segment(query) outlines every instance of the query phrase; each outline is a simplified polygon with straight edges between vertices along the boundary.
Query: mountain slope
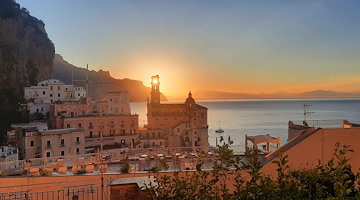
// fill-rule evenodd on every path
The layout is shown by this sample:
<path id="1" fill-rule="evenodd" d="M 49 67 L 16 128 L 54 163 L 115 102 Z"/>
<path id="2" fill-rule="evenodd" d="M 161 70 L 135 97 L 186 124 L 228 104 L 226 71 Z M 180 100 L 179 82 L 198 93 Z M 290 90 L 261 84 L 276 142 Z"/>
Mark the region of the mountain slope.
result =
<path id="1" fill-rule="evenodd" d="M 134 102 L 145 102 L 150 95 L 150 88 L 144 86 L 142 82 L 137 80 L 125 79 L 115 79 L 110 76 L 109 72 L 101 70 L 97 72 L 92 70 L 93 71 L 89 71 L 89 81 L 103 81 L 108 83 L 102 83 L 102 92 L 101 96 L 104 97 L 108 91 L 128 91 L 129 97 L 129 101 Z M 73 74 L 73 80 L 86 80 L 86 74 L 88 70 L 84 68 L 80 68 L 70 64 L 61 57 L 63 56 L 56 54 L 54 58 L 53 65 L 53 70 L 52 77 L 60 80 L 68 84 L 72 84 L 72 72 Z M 98 99 L 100 91 L 99 85 L 89 85 L 89 95 L 93 98 Z M 85 88 L 86 86 L 85 82 L 74 81 L 74 85 L 81 86 Z M 162 93 L 161 100 L 167 100 L 165 96 Z"/>
<path id="2" fill-rule="evenodd" d="M 195 91 L 194 95 L 198 99 L 253 99 L 276 98 L 353 98 L 360 97 L 360 93 L 350 93 L 336 92 L 328 90 L 318 90 L 300 93 L 287 93 L 283 92 L 275 93 L 267 93 L 269 94 L 263 93 L 259 94 L 243 93 L 236 93 L 219 91 L 205 90 L 200 90 L 196 92 Z"/>

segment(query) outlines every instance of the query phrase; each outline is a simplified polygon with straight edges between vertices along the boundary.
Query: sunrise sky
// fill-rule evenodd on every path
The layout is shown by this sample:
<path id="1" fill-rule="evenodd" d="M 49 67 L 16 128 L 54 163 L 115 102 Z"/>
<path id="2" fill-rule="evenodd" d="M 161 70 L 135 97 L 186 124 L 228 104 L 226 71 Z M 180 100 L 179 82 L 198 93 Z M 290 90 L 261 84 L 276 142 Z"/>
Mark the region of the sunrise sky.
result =
<path id="1" fill-rule="evenodd" d="M 129 78 L 143 81 L 146 86 L 150 86 L 150 76 L 160 74 L 162 93 L 174 98 L 189 91 L 204 89 L 234 92 L 259 93 L 286 92 L 301 92 L 322 89 L 347 92 L 360 90 L 360 0 L 303 0 L 299 1 L 287 0 L 258 1 L 248 0 L 92 0 L 16 0 L 20 5 L 27 8 L 33 16 L 44 21 L 48 35 L 55 45 L 57 53 L 61 54 L 64 59 L 77 66 L 84 67 L 89 64 L 90 69 L 97 70 L 101 68 L 110 72 L 116 78 Z"/>

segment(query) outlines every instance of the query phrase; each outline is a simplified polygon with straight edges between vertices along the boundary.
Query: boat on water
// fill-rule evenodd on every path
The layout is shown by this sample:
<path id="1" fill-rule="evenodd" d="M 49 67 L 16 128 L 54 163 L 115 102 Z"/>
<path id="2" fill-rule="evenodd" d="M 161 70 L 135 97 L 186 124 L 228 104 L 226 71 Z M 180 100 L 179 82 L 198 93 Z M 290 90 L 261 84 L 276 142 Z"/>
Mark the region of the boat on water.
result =
<path id="1" fill-rule="evenodd" d="M 224 131 L 224 130 L 220 128 L 214 131 L 217 133 L 223 133 Z"/>
<path id="2" fill-rule="evenodd" d="M 219 123 L 219 128 L 216 130 L 214 131 L 217 133 L 223 133 L 224 131 L 220 126 L 220 120 Z"/>

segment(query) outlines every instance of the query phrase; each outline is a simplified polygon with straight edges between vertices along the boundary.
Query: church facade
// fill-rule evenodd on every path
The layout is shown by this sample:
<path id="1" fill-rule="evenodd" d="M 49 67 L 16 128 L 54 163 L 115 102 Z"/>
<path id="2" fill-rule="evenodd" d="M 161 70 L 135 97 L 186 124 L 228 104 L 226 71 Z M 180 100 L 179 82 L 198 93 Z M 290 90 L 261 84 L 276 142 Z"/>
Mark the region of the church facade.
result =
<path id="1" fill-rule="evenodd" d="M 147 102 L 147 115 L 148 123 L 140 132 L 140 139 L 144 145 L 144 147 L 166 147 L 172 151 L 188 151 L 201 150 L 208 151 L 208 140 L 207 108 L 197 104 L 192 96 L 190 91 L 184 104 L 162 104 L 160 101 L 160 85 L 159 76 L 157 75 L 152 77 L 151 86 L 151 97 Z"/>

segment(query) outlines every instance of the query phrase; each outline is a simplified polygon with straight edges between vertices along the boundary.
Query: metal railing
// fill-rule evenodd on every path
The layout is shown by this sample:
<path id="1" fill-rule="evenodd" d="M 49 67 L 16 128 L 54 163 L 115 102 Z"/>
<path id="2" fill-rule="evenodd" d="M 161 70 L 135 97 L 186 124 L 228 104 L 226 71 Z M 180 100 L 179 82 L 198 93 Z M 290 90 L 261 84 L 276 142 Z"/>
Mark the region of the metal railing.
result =
<path id="1" fill-rule="evenodd" d="M 0 193 L 0 199 L 3 200 L 56 200 L 54 199 L 61 200 L 72 200 L 77 199 L 75 200 L 86 199 L 92 200 L 103 199 L 110 199 L 110 187 L 111 186 L 107 185 L 103 187 L 94 185 L 93 183 L 88 185 L 80 185 L 66 188 L 58 190 L 46 191 L 35 192 L 29 191 L 21 191 L 4 193 Z M 103 194 L 103 198 L 101 197 Z"/>

